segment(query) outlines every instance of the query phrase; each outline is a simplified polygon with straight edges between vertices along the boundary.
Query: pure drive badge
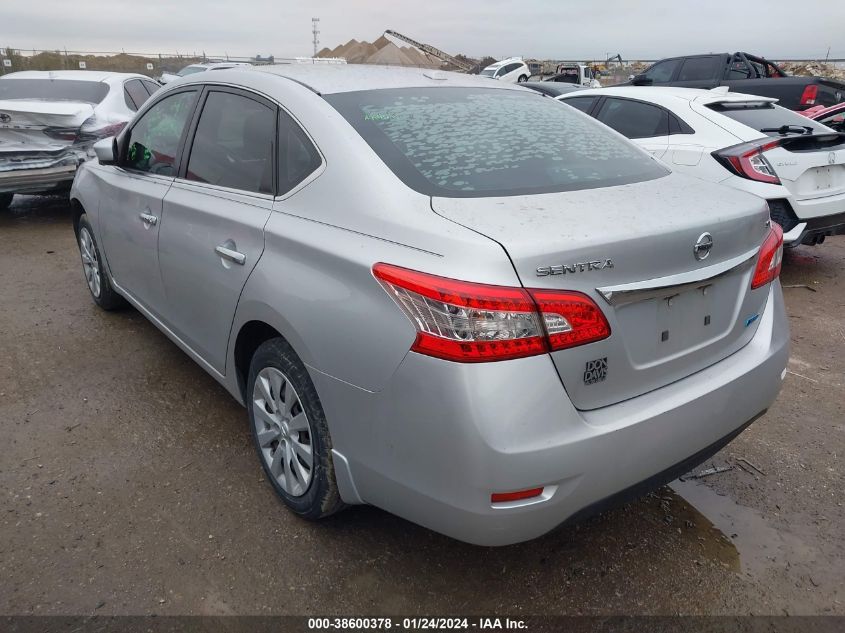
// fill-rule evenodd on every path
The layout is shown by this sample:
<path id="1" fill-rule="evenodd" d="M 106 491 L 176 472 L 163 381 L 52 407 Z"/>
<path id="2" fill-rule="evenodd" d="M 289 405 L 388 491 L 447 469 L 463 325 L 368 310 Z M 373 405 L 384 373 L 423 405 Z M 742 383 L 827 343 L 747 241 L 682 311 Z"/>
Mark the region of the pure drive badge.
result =
<path id="1" fill-rule="evenodd" d="M 587 361 L 584 374 L 584 383 L 588 385 L 606 380 L 608 367 L 607 357 L 596 359 L 597 360 Z"/>

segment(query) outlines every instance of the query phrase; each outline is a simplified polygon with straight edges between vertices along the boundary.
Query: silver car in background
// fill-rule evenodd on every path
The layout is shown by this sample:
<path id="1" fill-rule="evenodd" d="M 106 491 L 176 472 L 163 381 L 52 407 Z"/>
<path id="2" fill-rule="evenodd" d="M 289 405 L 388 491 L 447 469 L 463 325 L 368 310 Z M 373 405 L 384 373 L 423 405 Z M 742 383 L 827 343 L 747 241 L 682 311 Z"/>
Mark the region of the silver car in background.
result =
<path id="1" fill-rule="evenodd" d="M 23 71 L 0 76 L 0 211 L 10 206 L 14 193 L 55 193 L 69 190 L 79 164 L 93 156 L 92 144 L 98 140 L 117 134 L 153 92 L 158 90 L 160 85 L 141 74 L 89 71 Z"/>
<path id="2" fill-rule="evenodd" d="M 108 310 L 130 302 L 246 406 L 259 461 L 278 495 L 298 515 L 315 520 L 350 504 L 369 503 L 460 540 L 486 545 L 508 544 L 540 536 L 562 523 L 658 486 L 706 459 L 767 409 L 780 389 L 787 361 L 789 333 L 779 281 L 782 235 L 760 199 L 674 173 L 618 134 L 574 109 L 514 85 L 436 71 L 367 66 L 289 66 L 198 74 L 172 83 L 153 98 L 117 138 L 96 144 L 99 161 L 84 164 L 71 191 L 83 268 L 94 302 Z M 162 423 L 202 425 L 202 419 Z"/>

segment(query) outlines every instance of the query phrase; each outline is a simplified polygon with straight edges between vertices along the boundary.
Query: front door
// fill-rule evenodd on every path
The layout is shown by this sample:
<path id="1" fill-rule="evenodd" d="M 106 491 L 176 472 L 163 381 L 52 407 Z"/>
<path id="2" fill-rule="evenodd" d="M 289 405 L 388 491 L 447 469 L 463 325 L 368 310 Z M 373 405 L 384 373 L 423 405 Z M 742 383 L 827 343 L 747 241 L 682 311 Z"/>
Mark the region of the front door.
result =
<path id="1" fill-rule="evenodd" d="M 157 248 L 163 209 L 163 199 L 174 179 L 179 146 L 192 113 L 198 91 L 190 90 L 171 95 L 154 104 L 128 131 L 127 149 L 118 166 L 99 168 L 97 173 L 102 182 L 102 194 L 99 211 L 100 231 L 103 249 L 114 281 L 126 293 L 151 312 L 159 316 L 164 305 L 164 297 L 159 272 Z"/>
<path id="2" fill-rule="evenodd" d="M 185 153 L 179 176 L 165 196 L 159 240 L 159 264 L 167 302 L 166 322 L 172 331 L 216 370 L 224 374 L 228 337 L 241 290 L 264 249 L 264 227 L 273 208 L 275 186 L 276 106 L 250 93 L 219 87 L 209 87 L 201 99 L 201 111 Z"/>

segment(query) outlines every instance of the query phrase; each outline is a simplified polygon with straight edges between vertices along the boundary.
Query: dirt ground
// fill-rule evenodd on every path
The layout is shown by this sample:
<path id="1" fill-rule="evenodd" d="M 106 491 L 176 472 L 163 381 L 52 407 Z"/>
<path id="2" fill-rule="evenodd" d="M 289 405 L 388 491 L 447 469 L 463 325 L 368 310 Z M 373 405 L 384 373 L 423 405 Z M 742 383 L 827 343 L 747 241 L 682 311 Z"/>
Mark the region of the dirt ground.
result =
<path id="1" fill-rule="evenodd" d="M 675 484 L 625 507 L 521 545 L 495 549 L 464 545 L 370 507 L 353 508 L 317 525 L 294 518 L 274 497 L 251 447 L 245 412 L 223 389 L 134 310 L 107 314 L 94 307 L 83 279 L 66 203 L 57 198 L 17 198 L 12 210 L 0 215 L 0 608 L 2 614 L 563 614 L 845 614 L 845 516 L 842 461 L 845 449 L 845 237 L 833 238 L 820 247 L 802 247 L 787 254 L 782 278 L 792 327 L 792 355 L 783 391 L 771 410 L 699 471 L 713 465 L 731 470 Z"/>

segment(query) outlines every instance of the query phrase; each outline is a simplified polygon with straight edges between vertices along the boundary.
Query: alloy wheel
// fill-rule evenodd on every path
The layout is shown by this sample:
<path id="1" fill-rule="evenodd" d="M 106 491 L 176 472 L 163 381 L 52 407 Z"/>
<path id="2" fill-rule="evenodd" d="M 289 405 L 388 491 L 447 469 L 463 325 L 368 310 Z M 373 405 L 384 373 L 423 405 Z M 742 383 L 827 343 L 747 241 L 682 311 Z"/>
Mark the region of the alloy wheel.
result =
<path id="1" fill-rule="evenodd" d="M 293 498 L 306 494 L 313 476 L 314 459 L 311 427 L 300 399 L 293 385 L 284 373 L 274 367 L 266 367 L 257 374 L 253 391 L 252 403 L 255 433 L 262 456 L 271 475 L 282 489 Z"/>
<path id="2" fill-rule="evenodd" d="M 96 248 L 92 237 L 87 228 L 83 227 L 79 233 L 79 243 L 84 273 L 90 290 L 93 296 L 99 298 L 101 291 L 101 284 L 100 271 Z"/>

